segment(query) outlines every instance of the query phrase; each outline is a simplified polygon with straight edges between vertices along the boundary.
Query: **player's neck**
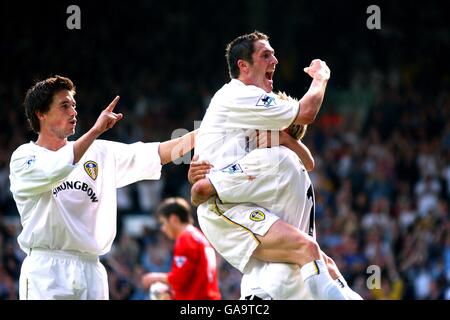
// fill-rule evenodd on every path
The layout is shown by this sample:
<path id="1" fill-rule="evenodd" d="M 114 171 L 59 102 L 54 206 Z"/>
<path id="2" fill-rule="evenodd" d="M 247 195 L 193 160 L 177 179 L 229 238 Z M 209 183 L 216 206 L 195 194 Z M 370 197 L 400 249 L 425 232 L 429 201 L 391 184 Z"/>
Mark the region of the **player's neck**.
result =
<path id="1" fill-rule="evenodd" d="M 177 233 L 176 237 L 178 237 L 180 235 L 189 228 L 190 224 L 180 224 L 178 228 L 177 229 Z"/>
<path id="2" fill-rule="evenodd" d="M 62 139 L 57 137 L 48 135 L 44 133 L 40 133 L 38 138 L 35 144 L 41 147 L 45 148 L 49 150 L 56 151 L 58 150 L 67 144 L 67 138 Z"/>
<path id="3" fill-rule="evenodd" d="M 243 75 L 241 75 L 236 79 L 238 80 L 244 84 L 247 85 L 254 85 L 254 84 L 251 79 Z"/>

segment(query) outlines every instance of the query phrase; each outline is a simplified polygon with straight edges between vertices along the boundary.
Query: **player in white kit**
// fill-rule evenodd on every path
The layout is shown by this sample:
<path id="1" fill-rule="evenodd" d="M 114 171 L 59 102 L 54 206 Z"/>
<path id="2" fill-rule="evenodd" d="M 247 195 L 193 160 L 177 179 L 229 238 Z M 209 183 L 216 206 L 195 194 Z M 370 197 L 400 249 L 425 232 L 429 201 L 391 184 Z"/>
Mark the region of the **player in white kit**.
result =
<path id="1" fill-rule="evenodd" d="M 277 61 L 267 36 L 258 32 L 236 38 L 227 46 L 227 57 L 231 81 L 223 86 L 213 97 L 200 127 L 195 153 L 199 155 L 201 160 L 207 160 L 218 170 L 227 168 L 231 173 L 243 170 L 233 165 L 256 148 L 251 142 L 252 130 L 281 130 L 292 124 L 307 124 L 313 122 L 321 106 L 330 72 L 325 63 L 317 59 L 305 70 L 313 79 L 309 90 L 298 103 L 291 100 L 285 100 L 272 93 L 273 85 L 273 75 Z M 308 290 L 315 299 L 347 299 L 330 276 L 322 257 L 320 249 L 314 238 L 282 220 L 275 214 L 263 209 L 257 210 L 251 205 L 240 204 L 239 210 L 231 210 L 214 197 L 199 206 L 198 211 L 199 223 L 203 231 L 218 252 L 234 266 L 243 272 L 251 257 L 270 262 L 281 262 L 294 264 L 301 267 L 301 273 Z M 267 160 L 276 169 L 281 159 L 277 156 L 274 161 Z M 260 170 L 270 170 L 271 167 L 261 164 Z M 194 184 L 192 192 L 196 192 Z"/>
<path id="2" fill-rule="evenodd" d="M 11 189 L 20 215 L 23 228 L 18 238 L 19 245 L 27 254 L 21 269 L 19 295 L 21 299 L 108 299 L 109 295 L 106 271 L 98 257 L 107 253 L 110 249 L 116 233 L 117 210 L 116 205 L 116 189 L 140 180 L 160 178 L 161 166 L 193 148 L 195 133 L 190 133 L 181 138 L 159 143 L 141 143 L 126 144 L 96 139 L 104 132 L 114 126 L 124 115 L 112 112 L 118 101 L 118 97 L 102 112 L 93 127 L 76 141 L 68 141 L 68 137 L 74 134 L 77 120 L 75 88 L 71 80 L 59 75 L 39 82 L 29 89 L 24 102 L 26 114 L 31 128 L 39 135 L 37 141 L 22 145 L 12 153 L 10 165 L 10 177 Z"/>
<path id="3" fill-rule="evenodd" d="M 314 190 L 307 172 L 313 169 L 314 162 L 308 148 L 299 141 L 297 146 L 293 145 L 297 142 L 287 144 L 280 139 L 281 144 L 285 144 L 293 150 L 283 146 L 254 150 L 236 163 L 229 167 L 222 170 L 212 170 L 202 182 L 203 193 L 203 199 L 192 199 L 201 202 L 210 196 L 218 194 L 217 208 L 219 213 L 234 217 L 233 221 L 244 226 L 249 224 L 246 220 L 256 216 L 261 217 L 260 224 L 265 218 L 266 213 L 274 213 L 281 219 L 307 233 L 315 239 L 314 212 Z M 305 287 L 299 266 L 292 264 L 265 262 L 251 257 L 243 270 L 241 286 L 241 297 L 249 299 L 293 299 L 304 300 L 314 298 Z M 361 297 L 349 288 L 333 260 L 322 252 L 322 257 L 336 283 L 342 290 L 347 299 L 361 299 Z M 239 215 L 248 207 L 253 208 L 249 215 Z M 195 175 L 194 168 L 189 175 Z M 244 206 L 235 204 L 247 202 Z M 230 170 L 231 166 L 240 170 Z M 256 229 L 251 226 L 250 230 Z"/>

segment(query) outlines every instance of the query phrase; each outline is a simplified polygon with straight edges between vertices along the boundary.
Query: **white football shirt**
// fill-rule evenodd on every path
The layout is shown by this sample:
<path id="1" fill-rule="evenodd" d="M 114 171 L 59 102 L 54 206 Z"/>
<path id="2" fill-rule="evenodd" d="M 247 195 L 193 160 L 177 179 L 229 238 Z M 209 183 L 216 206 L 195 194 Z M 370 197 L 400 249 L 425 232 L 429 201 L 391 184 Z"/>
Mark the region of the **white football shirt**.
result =
<path id="1" fill-rule="evenodd" d="M 297 101 L 281 99 L 274 93 L 267 93 L 261 88 L 251 85 L 246 85 L 238 79 L 232 79 L 229 83 L 225 84 L 213 97 L 200 126 L 196 140 L 195 153 L 199 155 L 201 160 L 206 159 L 218 169 L 223 168 L 235 162 L 257 147 L 251 144 L 250 137 L 256 129 L 263 130 L 281 130 L 293 123 L 298 114 L 299 106 Z"/>
<path id="2" fill-rule="evenodd" d="M 31 248 L 74 251 L 96 255 L 106 254 L 110 249 L 116 234 L 117 209 L 116 205 L 117 189 L 140 180 L 160 178 L 162 166 L 158 150 L 160 143 L 141 143 L 126 144 L 103 140 L 95 140 L 77 164 L 73 166 L 73 142 L 69 142 L 61 149 L 53 151 L 41 147 L 32 142 L 20 146 L 12 155 L 10 166 L 10 176 L 11 190 L 19 212 L 23 229 L 18 238 L 19 245 L 25 251 Z"/>
<path id="3" fill-rule="evenodd" d="M 315 238 L 314 206 L 315 202 L 312 183 L 306 170 L 296 154 L 284 146 L 255 150 L 231 166 L 220 170 L 212 170 L 208 176 L 215 188 L 222 203 L 221 208 L 232 210 L 238 210 L 240 206 L 235 206 L 236 203 L 244 203 L 251 204 L 256 208 L 261 207 L 278 216 L 283 220 Z M 261 288 L 275 299 L 311 299 L 304 286 L 299 267 L 295 265 L 276 263 L 267 263 L 256 259 L 250 258 L 243 272 L 241 287 L 243 296 L 251 295 L 255 288 Z M 227 241 L 233 241 L 228 236 Z"/>

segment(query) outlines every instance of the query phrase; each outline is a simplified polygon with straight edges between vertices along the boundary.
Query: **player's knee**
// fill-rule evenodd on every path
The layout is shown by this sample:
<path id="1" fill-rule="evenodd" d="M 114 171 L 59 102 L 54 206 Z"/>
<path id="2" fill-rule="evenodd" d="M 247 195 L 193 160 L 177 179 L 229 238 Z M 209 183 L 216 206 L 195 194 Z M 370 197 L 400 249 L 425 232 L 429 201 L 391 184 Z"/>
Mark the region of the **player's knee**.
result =
<path id="1" fill-rule="evenodd" d="M 299 234 L 296 240 L 297 245 L 298 245 L 297 249 L 304 263 L 313 260 L 319 259 L 320 257 L 320 248 L 318 244 L 313 238 L 306 235 L 300 234 Z"/>
<path id="2" fill-rule="evenodd" d="M 320 248 L 318 244 L 314 239 L 310 238 L 307 238 L 305 246 L 306 250 L 316 257 L 320 257 Z"/>

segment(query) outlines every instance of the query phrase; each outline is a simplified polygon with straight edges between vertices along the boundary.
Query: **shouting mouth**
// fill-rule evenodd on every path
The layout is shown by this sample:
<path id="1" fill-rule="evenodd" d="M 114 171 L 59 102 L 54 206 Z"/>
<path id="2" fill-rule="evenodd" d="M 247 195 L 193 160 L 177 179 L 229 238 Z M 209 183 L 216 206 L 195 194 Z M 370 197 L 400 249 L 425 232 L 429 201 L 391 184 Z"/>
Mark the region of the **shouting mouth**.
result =
<path id="1" fill-rule="evenodd" d="M 270 81 L 273 81 L 273 76 L 274 72 L 272 71 L 267 72 L 265 74 L 265 78 Z"/>

